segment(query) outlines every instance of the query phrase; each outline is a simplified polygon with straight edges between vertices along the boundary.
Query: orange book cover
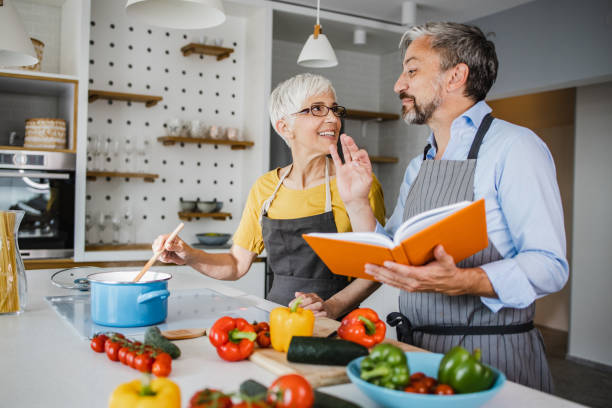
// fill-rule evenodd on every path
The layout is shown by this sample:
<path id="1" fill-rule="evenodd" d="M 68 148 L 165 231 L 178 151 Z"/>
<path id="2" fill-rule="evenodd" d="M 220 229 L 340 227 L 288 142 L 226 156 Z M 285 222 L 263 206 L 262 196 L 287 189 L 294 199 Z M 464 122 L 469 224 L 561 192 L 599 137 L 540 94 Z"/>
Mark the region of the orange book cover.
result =
<path id="1" fill-rule="evenodd" d="M 409 265 L 424 265 L 433 259 L 433 249 L 439 244 L 443 245 L 446 251 L 458 262 L 486 248 L 488 244 L 484 198 L 474 202 L 463 202 L 434 209 L 412 217 L 403 223 L 397 230 L 393 240 L 383 235 L 372 232 L 362 233 L 358 232 L 340 233 L 318 233 L 304 234 L 303 237 L 331 271 L 336 274 L 372 280 L 364 271 L 365 263 L 381 265 L 387 260 Z"/>

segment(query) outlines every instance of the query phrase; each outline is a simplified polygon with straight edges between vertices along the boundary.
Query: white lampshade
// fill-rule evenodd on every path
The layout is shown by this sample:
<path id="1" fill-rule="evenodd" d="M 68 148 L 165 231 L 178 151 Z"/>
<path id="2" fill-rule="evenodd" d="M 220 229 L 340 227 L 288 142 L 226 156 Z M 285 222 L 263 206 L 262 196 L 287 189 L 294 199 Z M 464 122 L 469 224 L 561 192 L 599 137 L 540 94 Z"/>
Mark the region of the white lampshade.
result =
<path id="1" fill-rule="evenodd" d="M 226 18 L 224 9 L 221 0 L 128 0 L 126 6 L 126 11 L 128 16 L 145 22 L 151 25 L 162 27 L 177 29 L 200 29 L 212 27 L 222 24 Z"/>
<path id="2" fill-rule="evenodd" d="M 309 68 L 324 68 L 337 66 L 338 62 L 334 51 L 325 34 L 318 34 L 317 39 L 312 33 L 308 38 L 298 58 L 297 64 Z"/>
<path id="3" fill-rule="evenodd" d="M 2 6 L 0 6 L 0 67 L 12 67 L 29 66 L 38 63 L 38 59 L 30 39 L 26 32 L 16 11 L 9 0 L 4 0 Z"/>

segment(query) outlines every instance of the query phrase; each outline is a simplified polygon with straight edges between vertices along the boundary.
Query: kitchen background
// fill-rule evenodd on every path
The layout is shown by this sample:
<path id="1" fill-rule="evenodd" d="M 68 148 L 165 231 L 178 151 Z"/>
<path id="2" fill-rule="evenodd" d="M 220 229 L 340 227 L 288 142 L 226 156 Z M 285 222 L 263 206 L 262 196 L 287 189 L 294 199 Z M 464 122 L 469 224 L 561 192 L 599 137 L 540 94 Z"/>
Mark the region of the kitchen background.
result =
<path id="1" fill-rule="evenodd" d="M 271 131 L 266 109 L 268 93 L 279 81 L 304 70 L 294 63 L 314 20 L 312 8 L 265 1 L 226 1 L 227 23 L 212 29 L 187 32 L 150 27 L 125 18 L 122 1 L 26 0 L 13 2 L 31 36 L 45 41 L 42 71 L 21 93 L 14 83 L 23 71 L 0 70 L 0 142 L 8 135 L 7 118 L 56 113 L 68 119 L 68 134 L 76 129 L 76 145 L 70 140 L 68 148 L 76 152 L 75 261 L 128 261 L 148 259 L 151 250 L 144 249 L 159 233 L 170 232 L 179 221 L 180 200 L 222 200 L 222 211 L 232 215 L 222 220 L 201 217 L 186 223 L 183 238 L 194 243 L 196 232 L 234 232 L 251 183 L 270 168 L 287 163 L 288 158 L 280 139 Z M 495 114 L 538 130 L 555 157 L 565 210 L 572 279 L 563 291 L 539 301 L 536 323 L 569 333 L 569 358 L 606 368 L 612 366 L 610 309 L 612 224 L 606 207 L 612 198 L 611 169 L 612 65 L 612 5 L 607 0 L 592 0 L 578 4 L 569 0 L 517 1 L 516 6 L 476 18 L 458 17 L 423 7 L 421 18 L 456 18 L 476 24 L 495 41 L 500 62 L 498 81 L 489 96 Z M 393 18 L 371 14 L 369 19 L 343 13 L 336 2 L 330 2 L 332 11 L 321 12 L 322 24 L 336 51 L 339 67 L 319 71 L 333 81 L 340 103 L 351 109 L 398 114 L 398 99 L 391 89 L 400 70 L 400 57 L 396 47 L 404 28 L 399 24 L 379 21 Z M 381 122 L 346 119 L 345 130 L 373 155 L 392 159 L 388 162 L 375 164 L 375 172 L 383 186 L 388 214 L 392 211 L 407 161 L 421 152 L 428 128 L 405 125 L 400 119 Z M 164 145 L 156 139 L 167 134 L 170 119 L 201 120 L 206 126 L 237 127 L 241 139 L 254 143 L 236 151 L 226 144 L 186 144 Z M 142 103 L 98 100 L 88 104 L 88 89 L 160 96 L 164 98 L 151 108 Z M 218 42 L 234 51 L 220 62 L 214 56 L 182 55 L 181 48 L 190 42 Z M 87 181 L 87 171 L 98 167 L 103 157 L 106 171 L 126 170 L 158 176 L 151 184 L 139 177 L 101 177 Z M 262 295 L 264 265 L 256 264 L 244 280 L 235 283 L 245 290 Z M 366 302 L 383 312 L 395 309 L 394 289 L 382 288 Z M 113 243 L 113 217 L 120 228 L 119 244 L 142 244 L 122 249 L 87 246 L 98 242 Z M 357 26 L 368 30 L 367 44 L 360 48 L 352 43 L 352 32 Z M 104 212 L 103 231 L 94 221 Z M 65 107 L 75 100 L 77 95 L 74 114 Z M 311 6 L 312 1 L 295 2 Z"/>

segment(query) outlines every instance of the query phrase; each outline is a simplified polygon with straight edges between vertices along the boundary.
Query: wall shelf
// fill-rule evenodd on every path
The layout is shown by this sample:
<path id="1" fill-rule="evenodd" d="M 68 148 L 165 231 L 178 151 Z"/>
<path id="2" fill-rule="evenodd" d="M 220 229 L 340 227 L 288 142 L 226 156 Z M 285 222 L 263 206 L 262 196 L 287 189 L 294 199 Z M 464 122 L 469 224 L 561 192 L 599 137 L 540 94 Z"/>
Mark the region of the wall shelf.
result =
<path id="1" fill-rule="evenodd" d="M 85 246 L 85 251 L 121 251 L 144 250 L 152 250 L 152 243 L 136 243 L 132 244 L 120 243 L 118 244 L 91 244 Z"/>
<path id="2" fill-rule="evenodd" d="M 198 54 L 216 56 L 217 61 L 220 61 L 224 59 L 229 57 L 232 52 L 234 52 L 234 49 L 208 45 L 196 43 L 189 43 L 181 48 L 181 52 L 183 53 L 183 56 L 188 56 L 192 54 Z"/>
<path id="3" fill-rule="evenodd" d="M 221 139 L 200 138 L 184 137 L 163 136 L 156 139 L 164 145 L 173 145 L 177 143 L 198 143 L 205 144 L 226 145 L 230 145 L 232 150 L 241 150 L 245 149 L 254 145 L 254 143 L 250 141 L 236 141 Z"/>
<path id="4" fill-rule="evenodd" d="M 378 122 L 396 120 L 400 120 L 400 115 L 392 113 L 375 112 L 358 110 L 347 109 L 345 119 L 364 120 L 374 120 Z"/>
<path id="5" fill-rule="evenodd" d="M 179 212 L 178 215 L 180 220 L 190 221 L 194 218 L 211 218 L 217 220 L 224 220 L 227 218 L 231 218 L 231 214 L 224 212 L 207 213 L 195 212 Z"/>
<path id="6" fill-rule="evenodd" d="M 158 174 L 140 173 L 115 172 L 95 171 L 87 171 L 87 180 L 94 181 L 99 177 L 104 177 L 127 178 L 143 178 L 145 182 L 154 182 L 159 176 Z"/>
<path id="7" fill-rule="evenodd" d="M 93 102 L 99 99 L 112 100 L 124 101 L 137 102 L 144 102 L 146 107 L 150 107 L 155 106 L 158 102 L 162 100 L 163 98 L 159 96 L 155 96 L 138 94 L 134 94 L 115 92 L 96 90 L 89 90 L 89 103 Z"/>
<path id="8" fill-rule="evenodd" d="M 370 161 L 373 163 L 398 163 L 398 159 L 397 157 L 389 156 L 370 156 Z"/>

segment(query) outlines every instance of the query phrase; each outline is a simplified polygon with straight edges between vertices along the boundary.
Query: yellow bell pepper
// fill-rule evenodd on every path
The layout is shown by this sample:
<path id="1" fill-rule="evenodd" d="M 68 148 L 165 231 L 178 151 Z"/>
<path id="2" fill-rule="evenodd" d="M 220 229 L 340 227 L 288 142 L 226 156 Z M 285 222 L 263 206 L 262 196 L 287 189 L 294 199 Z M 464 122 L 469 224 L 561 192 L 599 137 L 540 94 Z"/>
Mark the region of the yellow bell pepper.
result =
<path id="1" fill-rule="evenodd" d="M 181 408 L 180 389 L 175 383 L 166 378 L 156 378 L 151 381 L 148 375 L 143 381 L 137 380 L 119 385 L 113 392 L 110 398 L 109 404 L 109 408 Z"/>
<path id="2" fill-rule="evenodd" d="M 303 299 L 299 297 L 288 307 L 280 307 L 273 309 L 270 313 L 270 334 L 272 347 L 277 351 L 288 352 L 290 341 L 293 336 L 312 336 L 314 325 L 314 315 L 312 311 L 301 308 L 299 306 Z"/>

